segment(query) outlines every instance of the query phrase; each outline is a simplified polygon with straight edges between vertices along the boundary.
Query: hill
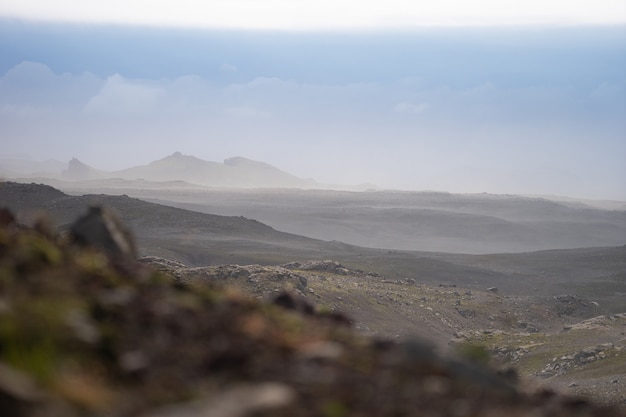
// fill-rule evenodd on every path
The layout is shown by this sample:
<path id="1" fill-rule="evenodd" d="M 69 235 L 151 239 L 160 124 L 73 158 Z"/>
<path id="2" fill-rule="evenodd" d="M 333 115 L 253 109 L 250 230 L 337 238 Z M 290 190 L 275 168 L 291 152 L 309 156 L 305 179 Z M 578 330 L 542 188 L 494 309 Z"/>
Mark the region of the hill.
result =
<path id="1" fill-rule="evenodd" d="M 322 240 L 336 240 L 358 246 L 399 250 L 469 253 L 476 254 L 581 248 L 599 246 L 620 246 L 626 244 L 626 210 L 606 210 L 582 204 L 575 205 L 546 199 L 510 195 L 458 194 L 431 192 L 378 191 L 356 192 L 321 190 L 270 189 L 260 190 L 227 190 L 189 189 L 125 187 L 116 191 L 115 184 L 107 184 L 103 190 L 108 193 L 123 193 L 145 200 L 211 214 L 238 215 L 256 219 L 279 230 Z M 87 192 L 93 184 L 58 185 L 72 193 Z"/>
<path id="2" fill-rule="evenodd" d="M 413 279 L 397 280 L 374 273 L 351 269 L 334 261 L 317 261 L 295 262 L 279 266 L 242 265 L 226 265 L 190 268 L 181 264 L 154 257 L 146 257 L 141 260 L 188 283 L 216 282 L 240 289 L 263 300 L 283 290 L 297 291 L 327 311 L 344 312 L 354 319 L 355 327 L 363 334 L 400 341 L 417 335 L 430 341 L 444 351 L 482 349 L 492 365 L 504 369 L 513 366 L 521 375 L 536 384 L 559 388 L 565 392 L 592 398 L 605 404 L 626 405 L 626 381 L 622 377 L 626 364 L 626 340 L 622 331 L 626 325 L 626 314 L 599 315 L 601 311 L 597 303 L 570 295 L 552 296 L 502 294 L 498 289 L 484 290 L 469 289 L 457 284 L 426 285 Z"/>
<path id="3" fill-rule="evenodd" d="M 452 284 L 471 289 L 484 289 L 497 286 L 503 292 L 516 295 L 551 296 L 570 294 L 594 300 L 609 312 L 623 313 L 623 297 L 626 292 L 626 246 L 531 252 L 515 254 L 471 255 L 431 252 L 403 251 L 360 247 L 336 241 L 319 240 L 279 231 L 260 222 L 243 217 L 208 214 L 148 202 L 122 195 L 96 195 L 70 196 L 48 186 L 33 184 L 3 183 L 0 187 L 0 201 L 18 213 L 21 220 L 30 224 L 44 210 L 56 226 L 65 227 L 92 204 L 103 204 L 115 210 L 137 235 L 141 254 L 159 256 L 193 266 L 229 264 L 242 264 L 277 265 L 297 261 L 334 259 L 353 269 L 371 271 L 395 280 L 413 279 L 420 283 L 438 286 Z M 243 198 L 242 207 L 247 200 L 247 192 L 227 194 L 234 199 Z M 179 193 L 195 192 L 192 188 Z M 353 220 L 364 225 L 360 219 Z"/>
<path id="4" fill-rule="evenodd" d="M 608 343 L 621 349 L 624 343 L 619 320 L 605 321 L 610 324 L 589 330 L 582 324 L 583 332 L 568 333 L 567 328 L 577 329 L 578 323 L 603 314 L 624 312 L 623 298 L 626 293 L 626 247 L 615 247 L 544 251 L 516 254 L 468 255 L 427 252 L 409 252 L 362 248 L 337 242 L 322 241 L 280 232 L 256 221 L 239 217 L 211 215 L 150 203 L 125 196 L 90 195 L 70 196 L 48 186 L 33 184 L 3 183 L 0 187 L 0 200 L 17 212 L 19 221 L 32 224 L 45 211 L 50 220 L 64 230 L 91 205 L 106 205 L 116 211 L 135 231 L 143 261 L 185 282 L 222 282 L 264 300 L 285 289 L 298 292 L 329 311 L 345 311 L 354 319 L 356 329 L 364 334 L 400 340 L 419 335 L 445 350 L 450 340 L 462 340 L 461 346 L 477 344 L 489 350 L 494 358 L 520 367 L 523 376 L 534 377 L 558 363 L 553 358 L 575 356 L 581 351 Z M 545 383 L 582 395 L 596 395 L 606 403 L 616 404 L 620 402 L 613 362 L 595 360 L 590 364 L 577 363 L 564 373 L 548 376 Z M 575 335 L 576 343 L 570 343 L 571 335 Z M 576 391 L 567 386 L 574 382 Z"/>
<path id="5" fill-rule="evenodd" d="M 42 417 L 90 415 L 179 417 L 197 415 L 241 417 L 262 416 L 432 415 L 481 416 L 624 416 L 617 408 L 608 408 L 549 390 L 533 388 L 517 380 L 514 373 L 500 374 L 475 360 L 440 354 L 416 338 L 400 343 L 365 337 L 351 330 L 340 316 L 321 311 L 293 294 L 283 293 L 271 305 L 260 303 L 214 281 L 185 280 L 153 271 L 132 260 L 73 245 L 47 231 L 19 228 L 4 211 L 0 231 L 0 263 L 2 270 L 3 311 L 0 317 L 0 402 L 3 412 L 15 417 L 36 416 Z M 256 282 L 270 284 L 272 276 L 255 276 Z M 296 271 L 311 270 L 310 265 L 290 265 Z M 350 271 L 335 265 L 335 274 L 350 275 Z"/>

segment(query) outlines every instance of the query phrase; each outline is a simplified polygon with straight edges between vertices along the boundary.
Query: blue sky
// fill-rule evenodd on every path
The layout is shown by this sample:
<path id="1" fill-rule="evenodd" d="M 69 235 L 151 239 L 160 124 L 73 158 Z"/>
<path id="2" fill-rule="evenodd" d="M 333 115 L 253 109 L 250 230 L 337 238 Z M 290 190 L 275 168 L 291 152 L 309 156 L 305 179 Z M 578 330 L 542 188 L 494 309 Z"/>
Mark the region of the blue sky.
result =
<path id="1" fill-rule="evenodd" d="M 495 24 L 485 17 L 479 24 L 459 24 L 383 25 L 296 29 L 289 28 L 223 27 L 142 22 L 91 22 L 89 18 L 43 19 L 39 16 L 4 11 L 0 11 L 0 64 L 0 157 L 26 153 L 35 159 L 55 158 L 67 162 L 72 156 L 101 169 L 116 169 L 146 163 L 177 151 L 216 161 L 237 155 L 265 161 L 297 175 L 333 183 L 372 183 L 392 188 L 501 193 L 552 194 L 626 201 L 626 22 L 603 21 L 563 24 L 556 21 L 539 24 Z"/>

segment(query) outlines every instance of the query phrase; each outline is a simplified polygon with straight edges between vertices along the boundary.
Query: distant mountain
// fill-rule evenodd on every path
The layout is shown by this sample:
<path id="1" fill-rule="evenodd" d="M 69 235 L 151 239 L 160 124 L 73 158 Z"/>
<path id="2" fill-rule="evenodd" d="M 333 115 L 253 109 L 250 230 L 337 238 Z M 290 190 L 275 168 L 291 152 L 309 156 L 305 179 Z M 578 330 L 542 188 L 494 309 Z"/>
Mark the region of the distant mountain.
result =
<path id="1" fill-rule="evenodd" d="M 100 171 L 82 162 L 75 158 L 72 158 L 68 164 L 68 168 L 63 171 L 61 175 L 63 179 L 74 180 L 89 180 L 103 178 L 110 176 L 104 171 Z"/>
<path id="2" fill-rule="evenodd" d="M 36 161 L 28 159 L 10 158 L 2 158 L 0 161 L 0 175 L 7 178 L 18 177 L 58 177 L 66 167 L 65 163 L 51 159 L 44 161 Z"/>
<path id="3" fill-rule="evenodd" d="M 0 177 L 9 179 L 14 178 L 32 178 L 77 181 L 116 179 L 132 181 L 139 180 L 158 182 L 182 181 L 187 183 L 211 187 L 232 188 L 297 188 L 306 189 L 323 187 L 312 179 L 302 179 L 281 170 L 269 164 L 240 157 L 229 158 L 222 163 L 204 160 L 196 157 L 175 152 L 174 154 L 148 164 L 113 172 L 98 170 L 73 157 L 66 166 L 62 162 L 50 160 L 43 162 L 15 159 L 0 159 Z"/>
<path id="4" fill-rule="evenodd" d="M 251 188 L 266 187 L 293 188 L 310 188 L 316 185 L 316 181 L 302 179 L 285 172 L 269 164 L 240 157 L 229 158 L 222 163 L 203 160 L 189 155 L 185 155 L 177 152 L 164 158 L 143 166 L 139 166 L 111 173 L 115 177 L 130 180 L 142 179 L 152 181 L 167 181 L 178 180 L 213 187 Z"/>

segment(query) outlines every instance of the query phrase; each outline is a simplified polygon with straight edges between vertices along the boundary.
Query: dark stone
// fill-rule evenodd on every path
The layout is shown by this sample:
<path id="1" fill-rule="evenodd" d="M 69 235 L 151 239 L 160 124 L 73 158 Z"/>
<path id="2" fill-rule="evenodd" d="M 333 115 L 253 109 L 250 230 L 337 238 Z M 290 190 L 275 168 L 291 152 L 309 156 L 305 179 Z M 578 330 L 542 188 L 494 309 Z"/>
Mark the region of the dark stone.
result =
<path id="1" fill-rule="evenodd" d="M 0 208 L 0 227 L 7 228 L 14 228 L 16 225 L 16 221 L 14 216 L 13 213 L 9 210 L 5 208 Z"/>
<path id="2" fill-rule="evenodd" d="M 71 227 L 71 234 L 75 243 L 81 246 L 89 246 L 98 248 L 112 255 L 120 256 L 137 257 L 137 252 L 132 234 L 120 220 L 110 211 L 102 207 L 91 207 L 86 215 L 78 219 Z"/>
<path id="3" fill-rule="evenodd" d="M 306 315 L 313 315 L 315 311 L 314 307 L 306 298 L 292 293 L 286 292 L 282 292 L 274 298 L 272 302 L 273 304 L 287 309 L 296 311 Z"/>

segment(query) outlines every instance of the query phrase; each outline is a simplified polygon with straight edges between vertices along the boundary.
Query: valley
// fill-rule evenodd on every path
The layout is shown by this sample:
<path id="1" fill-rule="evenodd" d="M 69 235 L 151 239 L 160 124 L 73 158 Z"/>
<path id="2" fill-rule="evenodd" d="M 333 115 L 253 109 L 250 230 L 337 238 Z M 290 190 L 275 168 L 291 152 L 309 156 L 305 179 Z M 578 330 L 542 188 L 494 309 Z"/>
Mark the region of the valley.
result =
<path id="1" fill-rule="evenodd" d="M 453 351 L 466 346 L 477 346 L 488 351 L 493 361 L 502 367 L 513 366 L 533 384 L 546 384 L 576 395 L 596 397 L 606 404 L 623 404 L 626 381 L 623 377 L 626 342 L 625 298 L 626 294 L 626 245 L 509 253 L 471 254 L 372 248 L 286 233 L 247 217 L 210 214 L 173 207 L 189 203 L 170 201 L 167 205 L 144 201 L 128 195 L 159 193 L 162 202 L 183 192 L 164 187 L 142 190 L 126 188 L 123 195 L 92 194 L 81 195 L 75 187 L 69 195 L 50 186 L 4 182 L 0 188 L 0 201 L 16 213 L 20 222 L 31 225 L 43 216 L 62 230 L 94 204 L 112 208 L 134 232 L 143 261 L 168 272 L 182 280 L 219 281 L 265 300 L 283 289 L 299 292 L 320 308 L 343 313 L 354 320 L 354 328 L 365 334 L 399 341 L 416 337 L 427 340 L 442 351 Z M 217 194 L 224 201 L 246 192 L 193 190 L 208 197 Z M 582 351 L 596 349 L 604 354 L 586 362 L 578 361 Z M 293 200 L 302 195 L 302 191 L 293 191 Z M 621 212 L 609 213 L 619 220 Z M 240 208 L 256 205 L 239 203 Z M 589 319 L 597 320 L 593 326 L 588 325 Z M 560 361 L 571 364 L 556 366 Z M 290 195 L 283 190 L 279 194 Z"/>

